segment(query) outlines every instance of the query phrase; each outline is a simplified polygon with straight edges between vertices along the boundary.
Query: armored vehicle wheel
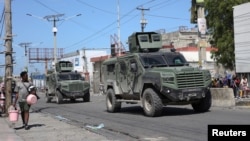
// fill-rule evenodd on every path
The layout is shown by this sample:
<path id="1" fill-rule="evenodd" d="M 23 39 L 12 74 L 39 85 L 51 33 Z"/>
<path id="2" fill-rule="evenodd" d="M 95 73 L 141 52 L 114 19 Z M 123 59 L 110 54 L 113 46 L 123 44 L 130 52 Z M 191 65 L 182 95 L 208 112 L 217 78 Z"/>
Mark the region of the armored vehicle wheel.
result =
<path id="1" fill-rule="evenodd" d="M 192 105 L 193 109 L 197 112 L 205 112 L 209 110 L 211 106 L 211 100 L 212 102 L 211 97 L 211 93 L 209 89 L 206 94 L 205 98 L 201 99 L 201 101 L 197 103 L 193 103 Z"/>
<path id="2" fill-rule="evenodd" d="M 89 102 L 90 100 L 90 93 L 89 92 L 87 93 L 83 96 L 83 101 L 85 102 Z"/>
<path id="3" fill-rule="evenodd" d="M 55 95 L 56 101 L 57 104 L 61 104 L 63 100 L 62 94 L 58 91 L 56 91 L 56 97 Z"/>
<path id="4" fill-rule="evenodd" d="M 107 111 L 112 113 L 117 112 L 119 112 L 121 108 L 121 102 L 117 102 L 117 100 L 113 89 L 108 89 L 106 99 L 106 103 Z"/>
<path id="5" fill-rule="evenodd" d="M 50 103 L 52 98 L 48 96 L 47 92 L 45 98 L 46 103 Z"/>
<path id="6" fill-rule="evenodd" d="M 163 106 L 162 102 L 160 98 L 155 91 L 151 88 L 148 88 L 144 91 L 143 96 L 143 100 L 142 98 L 143 105 L 143 109 L 146 116 L 153 117 L 160 116 L 162 114 L 162 110 Z"/>

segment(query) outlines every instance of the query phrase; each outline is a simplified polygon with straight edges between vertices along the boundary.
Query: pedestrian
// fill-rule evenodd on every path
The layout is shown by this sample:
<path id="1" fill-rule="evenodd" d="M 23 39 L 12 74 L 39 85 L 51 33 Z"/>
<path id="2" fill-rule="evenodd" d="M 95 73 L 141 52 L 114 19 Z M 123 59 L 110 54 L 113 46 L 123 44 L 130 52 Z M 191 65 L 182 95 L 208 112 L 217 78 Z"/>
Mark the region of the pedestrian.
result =
<path id="1" fill-rule="evenodd" d="M 240 83 L 242 91 L 243 91 L 242 96 L 243 97 L 245 97 L 247 95 L 248 85 L 248 81 L 246 76 L 243 76 Z"/>
<path id="2" fill-rule="evenodd" d="M 240 82 L 240 79 L 236 74 L 233 78 L 233 86 L 234 96 L 235 98 L 239 98 Z"/>
<path id="3" fill-rule="evenodd" d="M 29 94 L 28 88 L 33 84 L 28 80 L 28 73 L 25 71 L 24 71 L 20 73 L 21 81 L 17 82 L 17 83 L 14 90 L 16 97 L 14 101 L 14 105 L 15 109 L 16 107 L 17 100 L 20 108 L 22 121 L 23 123 L 23 128 L 25 128 L 25 130 L 29 130 L 28 121 L 29 123 L 29 114 L 30 106 L 32 106 L 27 103 L 26 99 Z"/>
<path id="4" fill-rule="evenodd" d="M 0 90 L 0 102 L 1 114 L 4 114 L 5 112 L 5 88 L 4 83 L 1 83 L 0 86 L 1 87 Z"/>

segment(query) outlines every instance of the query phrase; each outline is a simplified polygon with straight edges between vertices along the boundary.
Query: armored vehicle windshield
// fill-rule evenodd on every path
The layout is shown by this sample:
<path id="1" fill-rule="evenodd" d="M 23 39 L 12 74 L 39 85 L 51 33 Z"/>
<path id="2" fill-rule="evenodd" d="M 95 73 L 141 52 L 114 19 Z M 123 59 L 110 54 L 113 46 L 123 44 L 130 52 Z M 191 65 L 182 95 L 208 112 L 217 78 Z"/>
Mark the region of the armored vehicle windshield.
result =
<path id="1" fill-rule="evenodd" d="M 175 66 L 181 66 L 188 65 L 188 64 L 186 60 L 183 56 L 182 54 L 178 53 L 148 53 L 150 54 L 141 53 L 140 56 L 142 63 L 144 67 L 145 68 L 154 67 L 158 67 Z"/>
<path id="2" fill-rule="evenodd" d="M 71 80 L 84 80 L 84 79 L 80 74 L 76 73 L 70 73 L 72 74 L 66 73 L 65 74 L 63 73 L 59 74 L 58 75 L 58 81 Z"/>

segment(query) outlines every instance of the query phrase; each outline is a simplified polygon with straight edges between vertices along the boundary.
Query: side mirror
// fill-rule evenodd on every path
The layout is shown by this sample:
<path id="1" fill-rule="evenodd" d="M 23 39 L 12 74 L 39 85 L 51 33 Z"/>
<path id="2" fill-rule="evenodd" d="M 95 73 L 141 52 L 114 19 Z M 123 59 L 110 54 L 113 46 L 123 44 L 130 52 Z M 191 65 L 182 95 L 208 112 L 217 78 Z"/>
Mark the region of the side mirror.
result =
<path id="1" fill-rule="evenodd" d="M 131 63 L 130 68 L 131 66 L 131 72 L 137 72 L 137 64 L 135 63 Z"/>

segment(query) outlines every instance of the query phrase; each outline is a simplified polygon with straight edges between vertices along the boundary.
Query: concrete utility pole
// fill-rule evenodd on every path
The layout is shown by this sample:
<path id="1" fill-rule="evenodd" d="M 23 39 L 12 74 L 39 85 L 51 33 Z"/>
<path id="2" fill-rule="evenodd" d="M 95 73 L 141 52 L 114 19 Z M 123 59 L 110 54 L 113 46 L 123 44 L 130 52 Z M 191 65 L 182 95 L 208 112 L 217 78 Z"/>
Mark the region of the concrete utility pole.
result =
<path id="1" fill-rule="evenodd" d="M 122 55 L 121 54 L 121 50 L 120 37 L 120 5 L 119 7 L 120 3 L 119 5 L 119 0 L 117 2 L 117 7 L 118 19 L 117 20 L 118 24 L 118 28 L 117 26 L 118 30 L 118 56 Z"/>
<path id="2" fill-rule="evenodd" d="M 144 12 L 145 10 L 149 10 L 150 9 L 146 9 L 142 7 L 141 8 L 137 7 L 137 10 L 141 10 L 141 21 L 140 19 L 141 27 L 141 31 L 144 32 L 144 29 L 147 23 L 147 21 L 144 17 Z"/>
<path id="3" fill-rule="evenodd" d="M 205 31 L 201 31 L 199 28 L 199 26 L 205 26 L 205 23 L 199 23 L 201 21 L 198 19 L 205 19 L 205 15 L 204 10 L 205 12 L 204 7 L 204 5 L 198 5 L 197 14 L 198 18 L 197 23 L 198 21 L 198 45 L 199 52 L 198 50 L 199 54 L 199 67 L 201 68 L 205 65 L 203 64 L 206 60 L 206 44 L 207 46 L 206 42 L 207 42 L 205 38 L 206 38 L 205 32 L 204 34 L 203 32 Z M 204 27 L 203 30 L 206 30 L 206 27 Z M 199 25 L 199 24 L 203 24 L 201 25 Z"/>
<path id="4" fill-rule="evenodd" d="M 58 14 L 56 15 L 49 15 L 44 17 L 45 20 L 46 18 L 49 22 L 53 22 L 53 26 L 52 30 L 54 37 L 54 66 L 56 64 L 57 60 L 57 48 L 56 33 L 57 33 L 56 22 L 63 20 L 58 18 L 64 16 L 64 14 Z"/>
<path id="5" fill-rule="evenodd" d="M 24 69 L 28 72 L 28 65 L 29 63 L 28 62 L 27 49 L 32 43 L 28 42 L 23 42 L 25 43 L 21 43 L 18 45 L 25 48 L 25 55 L 26 61 L 26 65 Z"/>
<path id="6" fill-rule="evenodd" d="M 11 0 L 5 0 L 5 40 L 5 45 L 6 49 L 5 54 L 5 76 L 4 78 L 6 98 L 5 100 L 6 106 L 5 104 L 5 109 L 8 109 L 11 104 L 12 98 L 12 88 L 11 90 L 12 80 L 13 67 L 12 52 L 13 54 L 12 49 L 12 27 L 11 10 Z M 8 111 L 6 114 L 8 115 Z M 9 110 L 4 110 L 7 111 Z"/>

